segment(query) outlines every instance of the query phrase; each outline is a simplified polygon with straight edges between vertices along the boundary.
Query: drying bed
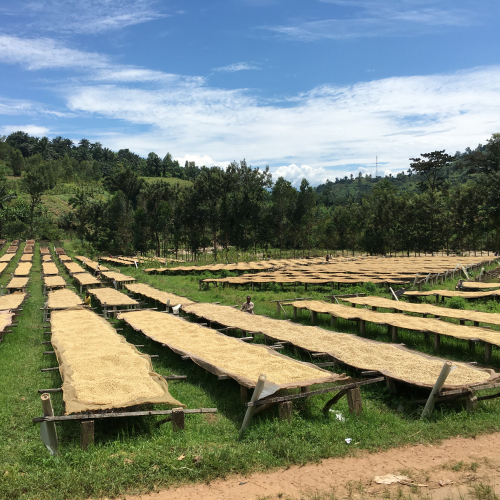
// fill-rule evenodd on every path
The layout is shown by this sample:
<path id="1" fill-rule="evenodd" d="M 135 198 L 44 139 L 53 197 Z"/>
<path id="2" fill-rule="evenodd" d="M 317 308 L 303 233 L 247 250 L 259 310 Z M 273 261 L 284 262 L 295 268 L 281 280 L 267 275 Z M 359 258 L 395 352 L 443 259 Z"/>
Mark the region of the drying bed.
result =
<path id="1" fill-rule="evenodd" d="M 32 265 L 30 262 L 20 262 L 14 272 L 14 276 L 28 276 L 30 272 Z"/>
<path id="2" fill-rule="evenodd" d="M 153 299 L 165 305 L 166 305 L 169 300 L 169 306 L 175 306 L 179 304 L 186 305 L 193 303 L 193 300 L 170 293 L 158 290 L 146 284 L 137 283 L 135 284 L 128 284 L 124 287 L 129 291 L 133 293 L 141 295 L 148 298 Z"/>
<path id="3" fill-rule="evenodd" d="M 108 288 L 104 287 L 102 288 L 88 289 L 89 293 L 96 297 L 96 298 L 102 305 L 111 306 L 131 306 L 138 307 L 139 303 L 127 295 L 118 291 L 113 288 Z"/>
<path id="4" fill-rule="evenodd" d="M 381 297 L 369 296 L 365 297 L 355 297 L 343 299 L 342 300 L 349 303 L 364 305 L 377 308 L 395 309 L 396 310 L 420 314 L 428 314 L 440 317 L 444 317 L 500 325 L 500 314 L 496 313 L 476 312 L 478 311 L 455 309 L 440 307 L 425 303 L 421 304 L 411 303 L 404 301 L 396 301 Z"/>
<path id="5" fill-rule="evenodd" d="M 83 272 L 85 273 L 78 273 L 74 275 L 73 274 L 73 278 L 82 286 L 95 285 L 102 283 L 98 279 L 87 272 Z"/>
<path id="6" fill-rule="evenodd" d="M 42 265 L 42 271 L 43 275 L 47 276 L 51 275 L 55 275 L 59 274 L 59 271 L 55 263 L 49 262 L 44 262 Z"/>
<path id="7" fill-rule="evenodd" d="M 435 318 L 424 318 L 392 313 L 382 313 L 369 310 L 362 308 L 354 308 L 342 305 L 334 304 L 318 301 L 298 301 L 290 303 L 298 309 L 306 309 L 319 313 L 324 313 L 339 318 L 350 320 L 361 320 L 371 322 L 377 324 L 385 324 L 404 329 L 428 332 L 444 335 L 463 340 L 480 340 L 490 344 L 500 346 L 500 332 L 479 327 L 458 325 L 454 323 L 439 320 Z"/>
<path id="8" fill-rule="evenodd" d="M 33 254 L 22 254 L 20 258 L 20 262 L 32 262 L 33 258 Z"/>
<path id="9" fill-rule="evenodd" d="M 9 289 L 22 289 L 26 288 L 29 278 L 25 277 L 15 277 L 11 279 L 11 281 L 7 284 L 6 288 Z"/>
<path id="10" fill-rule="evenodd" d="M 64 309 L 74 307 L 83 304 L 81 297 L 73 291 L 64 288 L 59 290 L 49 291 L 46 306 L 49 309 Z"/>
<path id="11" fill-rule="evenodd" d="M 11 254 L 7 253 L 0 257 L 0 262 L 7 262 L 7 263 L 11 261 L 15 256 L 15 254 L 9 253 Z"/>
<path id="12" fill-rule="evenodd" d="M 102 275 L 108 279 L 113 280 L 117 282 L 129 282 L 136 281 L 136 279 L 132 277 L 125 275 L 121 273 L 110 271 L 106 272 L 103 272 Z"/>
<path id="13" fill-rule="evenodd" d="M 44 285 L 49 288 L 58 287 L 65 287 L 66 283 L 64 279 L 60 276 L 45 276 L 44 279 Z"/>
<path id="14" fill-rule="evenodd" d="M 67 270 L 70 274 L 73 274 L 84 273 L 85 271 L 81 266 L 76 263 L 72 262 L 64 262 L 64 265 Z"/>
<path id="15" fill-rule="evenodd" d="M 88 309 L 76 308 L 62 311 L 53 311 L 51 318 L 51 340 L 59 365 L 59 369 L 63 382 L 62 387 L 66 414 L 127 407 L 150 403 L 167 404 L 177 407 L 185 406 L 170 395 L 167 382 L 158 374 L 154 372 L 149 355 L 141 353 L 113 328 L 107 321 Z"/>
<path id="16" fill-rule="evenodd" d="M 230 376 L 244 387 L 254 388 L 260 374 L 265 374 L 268 381 L 276 384 L 283 388 L 305 387 L 315 384 L 345 380 L 345 376 L 322 370 L 308 363 L 300 362 L 279 354 L 270 348 L 260 345 L 250 345 L 238 339 L 228 337 L 198 324 L 189 322 L 170 314 L 148 310 L 120 313 L 117 319 L 123 319 L 133 328 L 150 338 L 167 346 L 175 352 L 184 356 L 188 356 L 197 364 L 213 374 Z"/>
<path id="17" fill-rule="evenodd" d="M 15 292 L 7 295 L 0 296 L 0 310 L 10 310 L 19 308 L 22 304 L 27 296 L 26 293 Z"/>
<path id="18" fill-rule="evenodd" d="M 334 332 L 311 326 L 305 326 L 284 320 L 276 320 L 261 316 L 248 314 L 227 306 L 221 306 L 203 303 L 187 306 L 183 309 L 187 312 L 222 325 L 247 331 L 260 332 L 271 338 L 290 343 L 309 352 L 325 353 L 342 363 L 360 370 L 377 371 L 388 377 L 414 385 L 429 388 L 433 386 L 443 366 L 444 360 L 407 349 L 403 346 L 374 341 L 358 337 L 354 335 Z M 452 388 L 475 385 L 496 380 L 500 375 L 489 369 L 482 369 L 463 363 L 453 362 L 458 367 L 450 373 L 445 388 Z"/>
<path id="19" fill-rule="evenodd" d="M 473 282 L 463 281 L 460 286 L 465 289 L 469 288 L 472 289 L 491 289 L 500 288 L 500 283 L 493 283 Z"/>
<path id="20" fill-rule="evenodd" d="M 440 296 L 449 298 L 454 297 L 461 297 L 467 299 L 472 299 L 488 297 L 494 297 L 500 295 L 500 291 L 494 291 L 490 292 L 486 291 L 482 292 L 481 291 L 475 292 L 455 291 L 449 290 L 434 290 L 430 291 L 405 291 L 403 296 L 411 296 L 409 297 L 418 296 Z"/>

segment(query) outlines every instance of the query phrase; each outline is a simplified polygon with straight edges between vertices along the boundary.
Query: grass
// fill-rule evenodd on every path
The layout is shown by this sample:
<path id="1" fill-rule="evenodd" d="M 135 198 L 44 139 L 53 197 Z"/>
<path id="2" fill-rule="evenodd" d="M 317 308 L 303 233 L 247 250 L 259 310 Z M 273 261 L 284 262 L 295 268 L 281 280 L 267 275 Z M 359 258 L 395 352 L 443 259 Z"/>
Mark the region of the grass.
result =
<path id="1" fill-rule="evenodd" d="M 409 401 L 426 395 L 410 387 L 401 387 L 397 395 L 390 394 L 382 383 L 363 388 L 363 414 L 359 417 L 349 415 L 345 397 L 334 407 L 343 413 L 345 421 L 341 422 L 332 414 L 324 416 L 321 410 L 329 395 L 293 401 L 294 417 L 291 423 L 279 420 L 275 409 L 256 416 L 243 439 L 237 440 L 245 409 L 239 403 L 239 386 L 232 380 L 220 381 L 193 363 L 182 361 L 179 356 L 126 327 L 123 331 L 130 343 L 144 344 L 143 352 L 160 355 L 153 363 L 157 373 L 187 375 L 187 381 L 169 381 L 171 394 L 191 408 L 218 407 L 218 414 L 186 416 L 186 431 L 173 434 L 171 424 L 156 426 L 157 417 L 119 419 L 96 423 L 95 444 L 83 453 L 79 446 L 79 424 L 68 422 L 57 425 L 60 441 L 59 456 L 51 457 L 40 440 L 38 426 L 30 420 L 42 413 L 38 389 L 60 386 L 61 382 L 58 371 L 40 373 L 40 368 L 57 365 L 54 356 L 44 356 L 42 310 L 44 300 L 40 275 L 41 261 L 37 243 L 28 290 L 32 296 L 25 303 L 19 325 L 0 346 L 0 499 L 28 498 L 52 500 L 112 496 L 150 491 L 190 482 L 207 482 L 236 473 L 247 473 L 309 462 L 318 462 L 323 458 L 350 455 L 361 449 L 375 451 L 405 444 L 432 443 L 455 435 L 472 436 L 499 430 L 499 399 L 481 403 L 476 413 L 469 415 L 460 404 L 438 405 L 430 420 L 419 420 L 421 409 L 410 405 Z M 136 276 L 139 281 L 202 301 L 241 304 L 249 292 L 245 289 L 211 288 L 207 291 L 198 291 L 198 276 L 149 276 L 134 268 L 122 268 L 123 273 Z M 269 300 L 304 296 L 320 299 L 331 289 L 317 289 L 306 292 L 300 288 L 282 291 L 279 287 L 251 294 L 258 313 L 276 317 L 276 307 Z M 471 359 L 465 343 L 443 338 L 441 356 L 453 359 Z M 401 342 L 424 352 L 432 352 L 432 345 L 415 333 L 401 331 Z M 367 326 L 365 336 L 384 341 L 390 341 L 385 328 Z M 357 290 L 384 295 L 383 289 L 368 285 L 360 288 L 345 287 L 345 293 Z M 62 394 L 52 394 L 55 414 L 63 414 Z M 17 262 L 17 257 L 0 278 L 0 284 L 6 284 Z M 337 330 L 354 331 L 355 325 L 338 320 Z M 485 492 L 476 492 L 476 500 L 497 500 Z M 311 361 L 309 357 L 294 354 L 292 350 L 285 350 L 285 355 Z M 500 358 L 494 349 L 492 365 L 500 369 Z M 69 242 L 65 246 L 72 257 L 75 247 Z M 482 354 L 479 347 L 473 359 L 480 361 Z M 299 321 L 309 325 L 309 318 L 304 314 Z M 344 443 L 347 437 L 353 438 L 351 446 Z M 321 326 L 331 328 L 320 316 Z M 316 498 L 334 498 L 325 494 Z M 60 273 L 72 284 L 65 272 Z"/>
<path id="2" fill-rule="evenodd" d="M 154 177 L 139 177 L 142 179 L 146 182 L 148 183 L 152 183 L 158 181 L 160 181 L 165 182 L 171 185 L 175 185 L 179 184 L 182 187 L 188 187 L 194 184 L 193 183 L 193 182 L 188 180 L 184 180 L 176 178 Z"/>

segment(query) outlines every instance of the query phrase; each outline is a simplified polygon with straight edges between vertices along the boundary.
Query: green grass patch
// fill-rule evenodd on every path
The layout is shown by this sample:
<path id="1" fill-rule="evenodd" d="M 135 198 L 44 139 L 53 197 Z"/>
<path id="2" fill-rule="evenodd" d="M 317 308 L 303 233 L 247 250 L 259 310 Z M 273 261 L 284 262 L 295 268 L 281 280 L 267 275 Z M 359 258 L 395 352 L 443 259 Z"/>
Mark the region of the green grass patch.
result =
<path id="1" fill-rule="evenodd" d="M 160 355 L 153 363 L 155 370 L 162 375 L 187 375 L 187 381 L 169 381 L 170 393 L 191 408 L 218 407 L 218 414 L 186 416 L 186 430 L 173 434 L 171 424 L 155 426 L 160 417 L 128 418 L 95 422 L 95 445 L 84 452 L 79 447 L 79 424 L 72 422 L 59 423 L 60 455 L 51 458 L 40 439 L 38 425 L 32 423 L 31 418 L 42 414 L 38 389 L 60 386 L 61 380 L 58 371 L 40 373 L 40 368 L 56 365 L 55 357 L 41 354 L 48 348 L 40 343 L 47 339 L 43 333 L 41 261 L 37 243 L 28 290 L 31 296 L 26 303 L 18 326 L 0 346 L 0 498 L 61 499 L 112 496 L 150 491 L 190 482 L 206 482 L 233 474 L 269 470 L 273 468 L 319 461 L 324 458 L 349 455 L 360 449 L 375 451 L 405 444 L 432 443 L 454 435 L 470 436 L 499 430 L 500 401 L 496 400 L 480 403 L 477 413 L 468 414 L 460 404 L 437 405 L 431 419 L 419 421 L 421 408 L 409 405 L 409 400 L 424 397 L 425 393 L 402 385 L 397 395 L 390 394 L 382 383 L 362 388 L 363 414 L 359 417 L 349 415 L 345 397 L 333 408 L 343 413 L 346 422 L 339 422 L 332 413 L 326 416 L 320 411 L 330 396 L 323 395 L 293 402 L 294 415 L 291 423 L 281 421 L 274 409 L 256 416 L 243 440 L 237 440 L 245 409 L 239 404 L 239 386 L 232 380 L 220 381 L 193 363 L 181 360 L 179 356 L 126 327 L 122 332 L 130 343 L 144 344 L 143 352 Z M 149 276 L 140 269 L 123 267 L 119 270 L 153 286 L 202 301 L 231 305 L 243 303 L 249 291 L 245 288 L 198 290 L 198 276 Z M 299 297 L 321 299 L 332 290 L 328 287 L 309 290 L 278 287 L 264 291 L 250 292 L 258 313 L 277 317 L 276 307 L 269 300 Z M 471 359 L 465 343 L 443 338 L 441 356 L 453 359 L 481 360 L 480 348 Z M 432 352 L 432 344 L 425 342 L 422 335 L 400 330 L 401 341 L 413 348 L 426 352 Z M 391 340 L 385 328 L 367 325 L 365 336 L 386 342 Z M 343 294 L 359 289 L 386 296 L 382 287 L 342 287 Z M 62 394 L 52 394 L 55 414 L 63 414 Z M 6 284 L 18 261 L 16 257 L 0 278 L 0 284 Z M 337 330 L 354 333 L 354 323 L 338 320 Z M 476 491 L 476 499 L 495 500 L 489 491 Z M 286 349 L 284 354 L 304 360 L 314 360 Z M 65 248 L 73 258 L 77 247 L 65 242 Z M 493 366 L 500 368 L 500 358 L 494 349 Z M 330 328 L 329 321 L 319 315 L 321 327 Z M 298 321 L 310 325 L 308 315 L 303 314 Z M 68 282 L 74 284 L 65 272 L 61 272 Z M 345 444 L 345 438 L 352 438 L 352 445 Z"/>

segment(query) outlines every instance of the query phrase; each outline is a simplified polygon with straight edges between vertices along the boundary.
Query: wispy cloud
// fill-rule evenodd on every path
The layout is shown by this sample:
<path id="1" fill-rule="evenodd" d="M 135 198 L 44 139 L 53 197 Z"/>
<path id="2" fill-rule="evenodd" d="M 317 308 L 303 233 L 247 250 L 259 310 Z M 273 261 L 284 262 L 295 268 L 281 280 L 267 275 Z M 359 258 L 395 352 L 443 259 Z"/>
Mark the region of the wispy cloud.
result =
<path id="1" fill-rule="evenodd" d="M 236 72 L 246 70 L 259 70 L 260 68 L 254 65 L 251 65 L 245 62 L 238 62 L 240 63 L 236 63 L 222 67 L 214 68 L 213 72 L 214 71 L 221 72 Z"/>
<path id="2" fill-rule="evenodd" d="M 35 0 L 27 3 L 21 4 L 16 8 L 8 10 L 10 15 L 22 15 L 31 26 L 50 31 L 95 34 L 120 29 L 129 26 L 146 22 L 166 16 L 167 14 L 161 12 L 159 8 L 159 2 L 152 0 L 69 0 L 62 2 L 58 0 Z"/>
<path id="3" fill-rule="evenodd" d="M 58 68 L 101 69 L 109 66 L 108 57 L 95 53 L 84 52 L 63 46 L 58 42 L 49 38 L 33 38 L 29 39 L 5 35 L 0 35 L 0 62 L 19 64 L 29 70 L 37 70 L 51 68 Z"/>
<path id="4" fill-rule="evenodd" d="M 477 17 L 472 6 L 468 9 L 455 6 L 449 9 L 443 9 L 438 6 L 440 2 L 435 0 L 427 2 L 408 1 L 396 3 L 392 1 L 367 1 L 321 0 L 325 3 L 330 3 L 350 8 L 354 11 L 350 17 L 339 17 L 291 24 L 287 25 L 265 26 L 261 28 L 291 39 L 303 41 L 313 41 L 319 39 L 349 39 L 386 36 L 404 36 L 417 35 L 433 31 L 437 28 L 467 26 L 477 24 Z M 429 6 L 422 6 L 422 3 L 427 4 L 436 4 Z"/>

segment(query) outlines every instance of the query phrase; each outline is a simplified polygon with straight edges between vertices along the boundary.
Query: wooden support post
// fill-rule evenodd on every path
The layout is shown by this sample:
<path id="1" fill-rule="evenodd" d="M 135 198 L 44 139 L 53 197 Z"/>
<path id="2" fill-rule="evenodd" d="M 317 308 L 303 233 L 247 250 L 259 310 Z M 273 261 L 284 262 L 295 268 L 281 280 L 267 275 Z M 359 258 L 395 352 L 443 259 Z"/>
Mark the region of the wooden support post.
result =
<path id="1" fill-rule="evenodd" d="M 293 406 L 291 401 L 284 401 L 279 403 L 279 418 L 282 420 L 286 420 L 289 422 L 293 421 L 292 420 L 293 414 Z"/>
<path id="2" fill-rule="evenodd" d="M 185 423 L 184 412 L 183 408 L 174 408 L 172 411 L 172 423 L 173 431 L 175 432 L 180 430 L 184 430 L 185 426 Z"/>
<path id="3" fill-rule="evenodd" d="M 371 307 L 372 311 L 377 311 L 378 309 L 378 307 L 377 306 L 373 306 Z"/>
<path id="4" fill-rule="evenodd" d="M 317 312 L 311 310 L 311 325 L 315 325 L 317 322 Z"/>
<path id="5" fill-rule="evenodd" d="M 82 450 L 86 450 L 90 444 L 94 444 L 94 420 L 88 420 L 84 421 L 80 421 L 80 442 Z"/>
<path id="6" fill-rule="evenodd" d="M 309 386 L 303 386 L 305 387 L 301 387 L 300 390 L 301 393 L 306 393 L 310 391 L 311 389 L 311 387 Z M 307 397 L 304 399 L 308 399 Z"/>
<path id="7" fill-rule="evenodd" d="M 466 400 L 466 408 L 467 412 L 472 412 L 477 410 L 478 398 L 473 394 L 469 394 Z"/>
<path id="8" fill-rule="evenodd" d="M 491 363 L 492 353 L 492 344 L 490 343 L 485 343 L 485 363 L 487 364 Z"/>
<path id="9" fill-rule="evenodd" d="M 479 327 L 479 322 L 478 321 L 474 321 L 473 324 L 473 326 L 478 327 Z"/>
<path id="10" fill-rule="evenodd" d="M 296 320 L 297 320 L 297 307 L 294 306 L 293 309 L 293 319 Z"/>
<path id="11" fill-rule="evenodd" d="M 358 322 L 359 328 L 359 334 L 361 335 L 365 334 L 365 320 L 359 320 L 359 324 Z"/>
<path id="12" fill-rule="evenodd" d="M 396 391 L 396 387 L 395 380 L 389 377 L 386 377 L 386 385 L 390 393 L 395 393 Z"/>
<path id="13" fill-rule="evenodd" d="M 474 340 L 469 340 L 469 352 L 475 352 L 476 342 L 472 341 Z"/>
<path id="14" fill-rule="evenodd" d="M 279 317 L 281 312 L 280 309 L 280 302 L 278 301 L 276 302 L 277 310 L 277 314 Z"/>
<path id="15" fill-rule="evenodd" d="M 337 319 L 335 316 L 331 315 L 331 325 L 334 329 L 336 327 Z"/>
<path id="16" fill-rule="evenodd" d="M 352 414 L 359 415 L 362 413 L 362 402 L 360 390 L 358 387 L 347 390 L 347 396 L 349 412 Z"/>
<path id="17" fill-rule="evenodd" d="M 440 345 L 441 335 L 438 333 L 434 333 L 434 348 L 435 350 L 439 350 L 440 349 Z"/>
<path id="18" fill-rule="evenodd" d="M 356 303 L 352 302 L 354 303 L 351 303 L 351 307 L 355 307 L 354 308 L 356 307 Z"/>
<path id="19" fill-rule="evenodd" d="M 460 325 L 463 326 L 465 325 L 465 321 L 467 320 L 464 319 L 460 319 L 459 322 L 460 320 Z"/>
<path id="20" fill-rule="evenodd" d="M 248 402 L 248 391 L 247 387 L 240 385 L 240 401 L 243 405 L 244 404 Z"/>
<path id="21" fill-rule="evenodd" d="M 398 329 L 396 326 L 390 325 L 391 334 L 391 338 L 392 342 L 397 342 L 398 340 Z"/>

